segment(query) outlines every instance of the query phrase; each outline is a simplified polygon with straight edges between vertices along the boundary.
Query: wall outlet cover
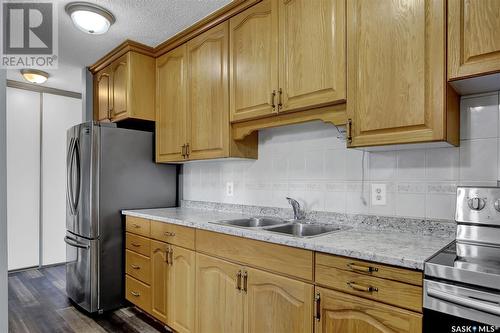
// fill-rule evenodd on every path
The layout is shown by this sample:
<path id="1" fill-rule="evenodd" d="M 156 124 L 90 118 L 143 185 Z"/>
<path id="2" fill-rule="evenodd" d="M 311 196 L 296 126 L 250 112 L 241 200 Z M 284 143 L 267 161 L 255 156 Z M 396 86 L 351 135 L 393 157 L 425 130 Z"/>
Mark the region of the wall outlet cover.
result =
<path id="1" fill-rule="evenodd" d="M 226 196 L 230 197 L 234 196 L 234 182 L 226 182 Z"/>
<path id="2" fill-rule="evenodd" d="M 372 206 L 382 206 L 387 204 L 386 185 L 387 184 L 371 184 L 371 202 Z"/>

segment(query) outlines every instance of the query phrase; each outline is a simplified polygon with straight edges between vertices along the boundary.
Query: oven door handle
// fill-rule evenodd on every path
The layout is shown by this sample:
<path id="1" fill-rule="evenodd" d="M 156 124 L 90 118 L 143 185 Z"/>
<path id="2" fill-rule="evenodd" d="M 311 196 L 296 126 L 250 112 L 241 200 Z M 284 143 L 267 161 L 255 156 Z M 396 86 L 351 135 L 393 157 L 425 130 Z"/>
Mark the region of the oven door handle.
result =
<path id="1" fill-rule="evenodd" d="M 427 288 L 427 294 L 432 297 L 466 307 L 477 310 L 500 316 L 500 305 L 496 306 L 490 301 L 486 300 L 476 299 L 469 297 L 452 294 L 431 288 Z"/>

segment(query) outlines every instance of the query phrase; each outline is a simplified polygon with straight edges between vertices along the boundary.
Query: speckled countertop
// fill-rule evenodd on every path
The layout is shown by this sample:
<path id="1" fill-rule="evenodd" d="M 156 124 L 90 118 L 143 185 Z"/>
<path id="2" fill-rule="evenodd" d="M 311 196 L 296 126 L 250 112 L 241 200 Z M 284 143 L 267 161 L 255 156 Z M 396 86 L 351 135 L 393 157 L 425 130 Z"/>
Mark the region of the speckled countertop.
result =
<path id="1" fill-rule="evenodd" d="M 361 259 L 413 269 L 423 270 L 424 261 L 449 243 L 455 238 L 451 235 L 427 235 L 410 230 L 405 232 L 398 228 L 370 228 L 359 225 L 348 227 L 345 223 L 341 224 L 341 231 L 313 238 L 299 238 L 267 232 L 262 230 L 240 228 L 211 223 L 217 221 L 247 217 L 251 216 L 247 214 L 192 208 L 182 207 L 178 208 L 151 209 L 141 210 L 124 210 L 122 214 L 206 230 L 300 248 L 338 255 Z"/>

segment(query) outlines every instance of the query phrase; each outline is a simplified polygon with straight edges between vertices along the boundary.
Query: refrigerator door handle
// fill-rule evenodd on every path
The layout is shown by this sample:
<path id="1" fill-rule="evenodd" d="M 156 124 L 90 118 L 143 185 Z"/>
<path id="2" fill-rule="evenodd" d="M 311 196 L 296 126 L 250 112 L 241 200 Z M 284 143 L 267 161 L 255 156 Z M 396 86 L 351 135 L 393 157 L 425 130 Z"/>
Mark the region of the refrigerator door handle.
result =
<path id="1" fill-rule="evenodd" d="M 73 210 L 76 216 L 76 214 L 80 197 L 81 181 L 81 165 L 80 148 L 79 139 L 77 138 L 74 145 L 75 146 L 73 155 L 74 154 L 76 165 L 76 179 L 77 179 L 75 196 L 73 199 Z M 73 187 L 72 189 L 72 194 L 73 192 Z"/>
<path id="2" fill-rule="evenodd" d="M 66 188 L 67 194 L 67 199 L 69 203 L 69 206 L 71 215 L 75 215 L 73 200 L 72 196 L 73 188 L 72 179 L 73 165 L 72 160 L 73 162 L 73 156 L 75 144 L 75 140 L 76 139 L 72 138 L 70 140 L 67 159 L 67 166 L 66 170 L 67 174 L 67 184 Z"/>
<path id="3" fill-rule="evenodd" d="M 77 241 L 77 240 L 67 236 L 65 236 L 64 240 L 66 244 L 77 248 L 88 249 L 90 248 L 90 245 L 81 243 Z"/>

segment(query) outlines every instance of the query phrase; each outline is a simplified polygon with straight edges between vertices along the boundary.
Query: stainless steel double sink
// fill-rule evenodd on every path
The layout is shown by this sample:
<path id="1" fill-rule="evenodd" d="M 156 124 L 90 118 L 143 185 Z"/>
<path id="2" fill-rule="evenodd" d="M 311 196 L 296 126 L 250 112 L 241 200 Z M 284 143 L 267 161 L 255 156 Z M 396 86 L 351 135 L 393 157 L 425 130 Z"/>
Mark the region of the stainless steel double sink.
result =
<path id="1" fill-rule="evenodd" d="M 334 225 L 329 225 L 319 224 L 306 220 L 289 220 L 273 217 L 249 217 L 251 218 L 246 218 L 213 222 L 212 223 L 242 228 L 263 230 L 263 231 L 296 237 L 307 238 L 320 236 L 341 230 L 340 226 Z"/>

